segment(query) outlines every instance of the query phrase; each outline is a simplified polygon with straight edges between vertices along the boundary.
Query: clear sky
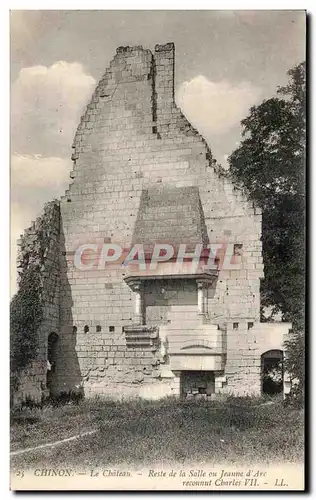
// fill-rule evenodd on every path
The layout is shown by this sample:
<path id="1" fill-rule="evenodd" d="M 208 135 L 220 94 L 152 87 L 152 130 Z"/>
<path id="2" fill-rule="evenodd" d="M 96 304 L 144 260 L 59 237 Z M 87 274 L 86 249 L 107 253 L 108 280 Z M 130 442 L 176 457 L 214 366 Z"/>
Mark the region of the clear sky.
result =
<path id="1" fill-rule="evenodd" d="M 275 94 L 277 86 L 285 84 L 288 70 L 305 59 L 305 13 L 301 11 L 81 11 L 12 11 L 11 16 L 11 185 L 12 294 L 15 290 L 16 239 L 37 215 L 46 201 L 61 195 L 68 186 L 72 140 L 81 115 L 99 79 L 105 71 L 119 45 L 139 45 L 153 49 L 156 43 L 161 44 L 174 41 L 176 49 L 176 100 L 186 116 L 206 138 L 216 159 L 225 166 L 227 157 L 236 147 L 240 138 L 240 120 L 247 115 L 250 107 Z"/>

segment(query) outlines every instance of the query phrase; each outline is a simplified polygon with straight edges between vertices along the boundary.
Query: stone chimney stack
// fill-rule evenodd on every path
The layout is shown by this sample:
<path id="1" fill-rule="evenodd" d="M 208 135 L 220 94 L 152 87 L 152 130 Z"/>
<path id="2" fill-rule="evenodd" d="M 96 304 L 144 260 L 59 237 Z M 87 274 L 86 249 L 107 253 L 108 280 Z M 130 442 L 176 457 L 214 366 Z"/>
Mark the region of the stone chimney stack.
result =
<path id="1" fill-rule="evenodd" d="M 175 108 L 174 95 L 174 76 L 175 50 L 174 43 L 168 43 L 164 45 L 155 45 L 155 81 L 156 103 L 156 115 L 158 130 L 161 132 L 167 131 L 167 123 L 170 123 L 172 116 L 172 109 Z"/>

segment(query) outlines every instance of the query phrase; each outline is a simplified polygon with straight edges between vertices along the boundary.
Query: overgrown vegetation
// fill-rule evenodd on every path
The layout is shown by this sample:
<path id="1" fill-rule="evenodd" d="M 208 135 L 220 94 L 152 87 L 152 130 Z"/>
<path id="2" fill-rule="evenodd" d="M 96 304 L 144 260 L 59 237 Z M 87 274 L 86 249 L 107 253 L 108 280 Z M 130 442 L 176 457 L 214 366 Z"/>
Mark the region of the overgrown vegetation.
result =
<path id="1" fill-rule="evenodd" d="M 288 354 L 286 361 L 286 368 L 296 383 L 293 395 L 301 402 L 304 389 L 305 377 L 304 343 L 305 317 L 305 161 L 306 123 L 306 86 L 305 63 L 301 63 L 288 72 L 289 80 L 286 86 L 278 88 L 276 97 L 264 101 L 258 106 L 252 107 L 248 116 L 241 122 L 243 139 L 238 147 L 229 158 L 229 175 L 237 185 L 241 186 L 262 210 L 262 225 L 263 259 L 265 267 L 265 275 L 261 288 L 261 299 L 262 309 L 268 307 L 272 310 L 271 317 L 267 318 L 263 315 L 262 320 L 271 320 L 277 312 L 282 314 L 282 320 L 292 322 L 293 332 L 286 346 Z"/>
<path id="2" fill-rule="evenodd" d="M 50 442 L 93 428 L 97 428 L 97 433 L 72 442 L 68 442 L 53 448 L 42 449 L 12 458 L 13 467 L 56 466 L 67 463 L 67 467 L 80 465 L 105 467 L 127 464 L 134 466 L 161 463 L 192 463 L 196 462 L 233 463 L 249 462 L 258 463 L 303 461 L 303 414 L 301 410 L 285 406 L 281 398 L 239 398 L 231 397 L 223 401 L 198 401 L 190 402 L 172 398 L 167 398 L 154 402 L 139 400 L 122 402 L 96 399 L 56 408 L 22 410 L 20 414 L 16 413 L 12 419 L 13 430 L 12 437 L 15 449 L 21 448 L 22 433 L 25 433 L 24 445 L 35 446 L 43 442 Z M 25 418 L 36 417 L 37 421 L 33 423 L 21 422 L 23 411 Z"/>
<path id="3" fill-rule="evenodd" d="M 12 389 L 16 390 L 18 386 L 19 374 L 35 359 L 37 351 L 38 330 L 43 318 L 43 310 L 41 300 L 41 286 L 39 274 L 39 270 L 35 266 L 31 266 L 24 271 L 21 277 L 19 290 L 12 300 L 10 307 L 10 361 L 11 383 Z"/>
<path id="4" fill-rule="evenodd" d="M 305 400 L 304 396 L 305 378 L 305 337 L 299 329 L 295 329 L 285 343 L 285 347 L 287 355 L 285 364 L 287 371 L 291 374 L 292 382 L 292 388 L 290 396 L 298 405 L 303 405 Z"/>

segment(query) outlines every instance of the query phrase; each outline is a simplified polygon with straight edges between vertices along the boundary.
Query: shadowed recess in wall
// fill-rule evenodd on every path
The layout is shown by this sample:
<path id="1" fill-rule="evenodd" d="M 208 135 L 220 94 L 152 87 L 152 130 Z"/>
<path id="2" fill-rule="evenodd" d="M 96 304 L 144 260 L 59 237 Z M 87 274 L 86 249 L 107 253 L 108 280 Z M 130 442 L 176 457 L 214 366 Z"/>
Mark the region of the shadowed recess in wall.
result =
<path id="1" fill-rule="evenodd" d="M 61 330 L 60 340 L 54 376 L 51 384 L 50 395 L 54 397 L 59 394 L 63 393 L 80 392 L 82 385 L 82 376 L 76 351 L 77 337 L 77 332 L 73 327 L 73 313 L 72 315 L 73 302 L 72 293 L 67 274 L 68 264 L 65 255 L 65 239 L 62 220 L 60 226 L 60 290 L 61 296 L 59 314 L 60 314 Z"/>

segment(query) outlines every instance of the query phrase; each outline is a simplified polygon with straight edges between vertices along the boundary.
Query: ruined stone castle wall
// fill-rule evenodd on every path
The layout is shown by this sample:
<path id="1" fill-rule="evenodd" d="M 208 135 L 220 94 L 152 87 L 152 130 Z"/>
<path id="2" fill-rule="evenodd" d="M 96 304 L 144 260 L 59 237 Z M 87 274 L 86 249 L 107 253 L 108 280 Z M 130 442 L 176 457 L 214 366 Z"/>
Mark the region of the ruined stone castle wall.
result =
<path id="1" fill-rule="evenodd" d="M 197 292 L 192 280 L 168 280 L 161 295 L 161 283 L 146 285 L 144 300 L 146 323 L 149 327 L 142 345 L 133 344 L 130 327 L 138 321 L 135 315 L 135 294 L 125 282 L 127 268 L 113 264 L 103 269 L 99 251 L 103 243 L 115 243 L 127 249 L 131 246 L 144 190 L 161 189 L 161 196 L 168 196 L 164 187 L 176 194 L 176 188 L 197 187 L 209 242 L 236 245 L 238 267 L 221 269 L 215 286 L 208 289 L 206 321 L 226 331 L 225 342 L 227 349 L 224 372 L 215 374 L 215 392 L 245 394 L 260 393 L 260 355 L 270 347 L 276 348 L 259 321 L 260 303 L 260 280 L 263 276 L 261 240 L 261 213 L 221 172 L 206 142 L 190 124 L 176 105 L 174 97 L 174 44 L 166 44 L 155 48 L 154 52 L 138 47 L 120 47 L 106 72 L 99 82 L 82 118 L 74 139 L 72 182 L 60 203 L 53 202 L 22 238 L 22 267 L 30 264 L 25 255 L 30 254 L 39 261 L 42 286 L 43 321 L 38 331 L 38 353 L 21 378 L 18 398 L 30 397 L 37 399 L 46 394 L 47 340 L 50 333 L 58 333 L 56 365 L 51 390 L 53 394 L 83 388 L 86 396 L 94 394 L 157 397 L 180 393 L 180 372 L 172 372 L 161 350 L 160 339 L 155 337 L 155 326 L 172 324 L 173 331 L 198 327 Z M 174 217 L 181 234 L 185 234 L 187 223 L 178 210 L 168 210 L 162 215 L 161 206 L 151 206 L 152 232 L 155 240 L 155 218 L 160 220 L 159 238 L 164 239 L 160 229 Z M 81 244 L 97 245 L 85 254 L 85 269 L 78 269 L 74 264 L 75 252 Z"/>
<path id="2" fill-rule="evenodd" d="M 64 259 L 61 265 L 61 280 L 60 330 L 63 344 L 60 363 L 61 383 L 70 386 L 79 382 L 82 367 L 96 367 L 93 359 L 99 357 L 99 346 L 92 339 L 97 338 L 120 349 L 124 347 L 123 327 L 134 322 L 133 293 L 123 280 L 126 270 L 113 267 L 103 270 L 76 270 L 72 264 L 74 254 L 79 244 L 112 242 L 128 247 L 131 243 L 142 190 L 153 185 L 167 185 L 177 187 L 198 186 L 210 242 L 229 242 L 243 245 L 241 270 L 221 270 L 215 293 L 208 298 L 209 319 L 216 324 L 225 321 L 232 325 L 235 321 L 259 321 L 259 286 L 263 271 L 261 252 L 261 217 L 241 192 L 236 190 L 228 180 L 220 176 L 206 142 L 188 122 L 176 106 L 174 99 L 174 45 L 156 46 L 154 54 L 140 47 L 120 48 L 98 85 L 78 128 L 73 145 L 74 170 L 71 174 L 73 181 L 68 191 L 61 201 L 62 235 L 64 242 Z M 95 388 L 99 391 L 108 374 L 114 384 L 122 380 L 118 368 L 110 368 L 109 355 L 95 372 Z M 238 343 L 247 343 L 241 335 Z M 89 328 L 89 333 L 84 334 L 85 326 Z M 96 332 L 99 324 L 102 334 Z"/>

